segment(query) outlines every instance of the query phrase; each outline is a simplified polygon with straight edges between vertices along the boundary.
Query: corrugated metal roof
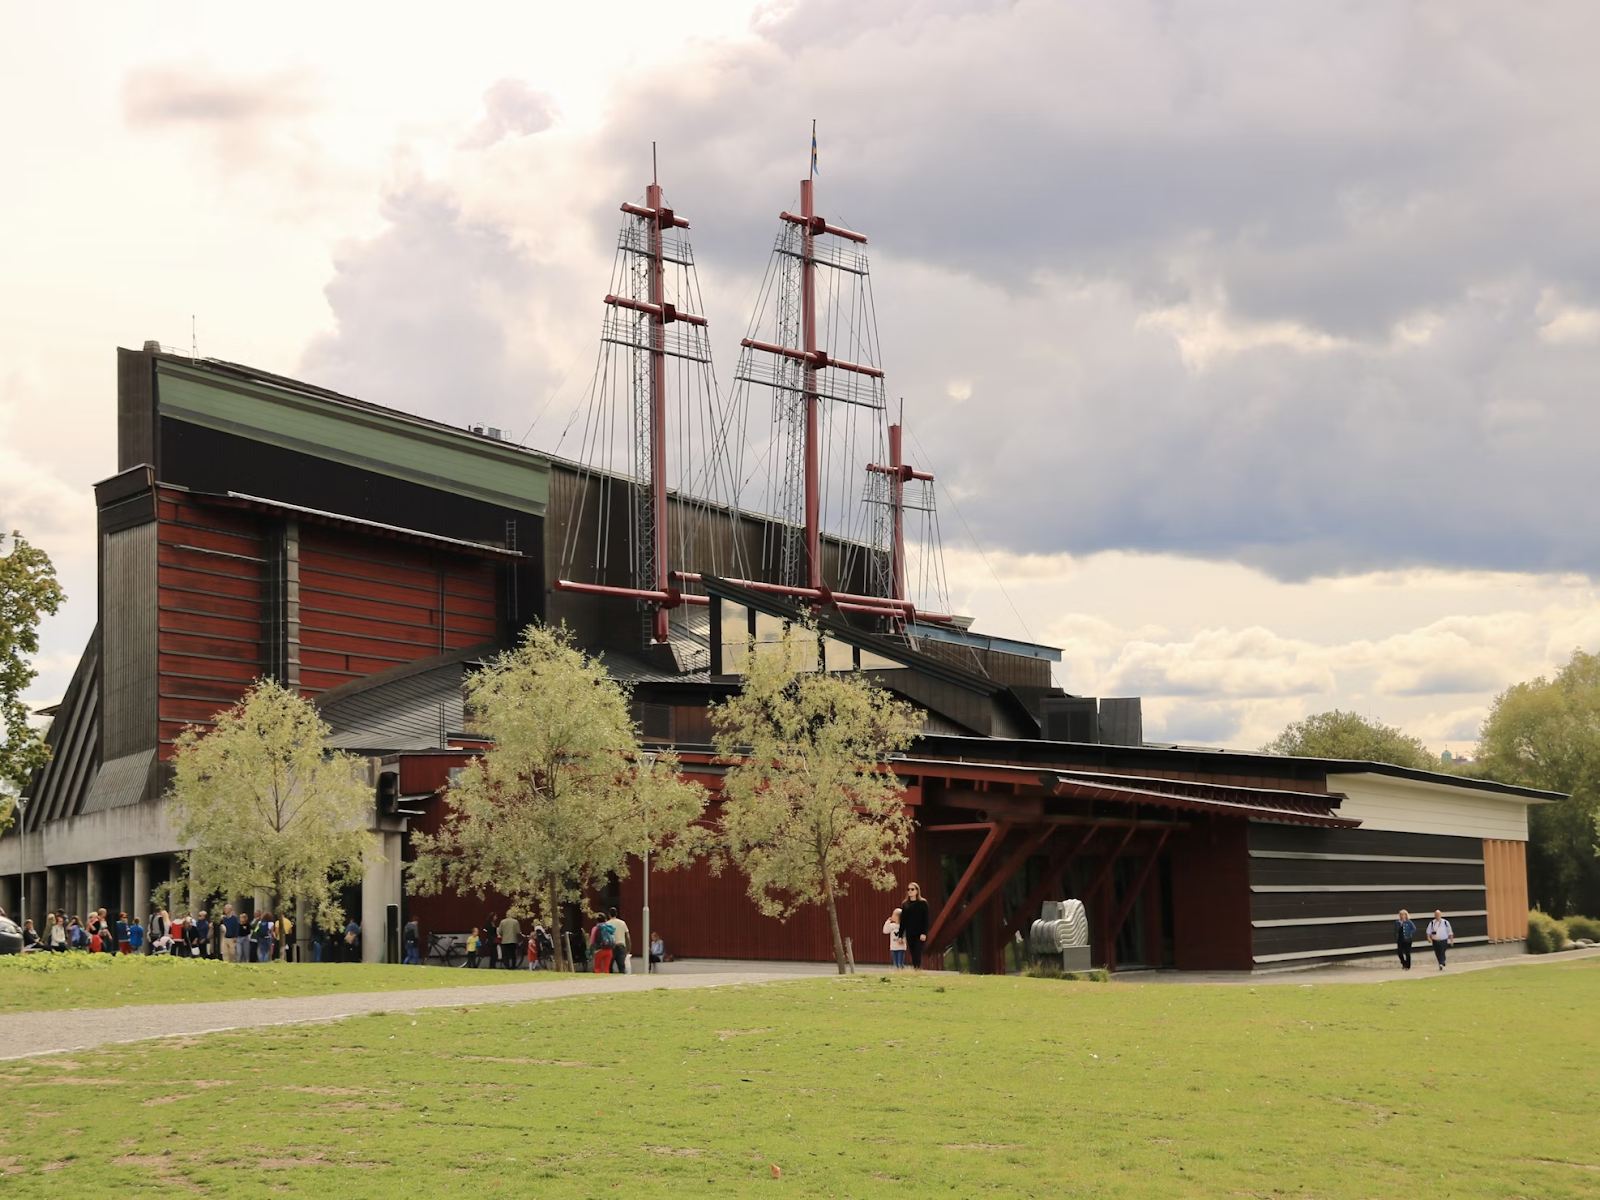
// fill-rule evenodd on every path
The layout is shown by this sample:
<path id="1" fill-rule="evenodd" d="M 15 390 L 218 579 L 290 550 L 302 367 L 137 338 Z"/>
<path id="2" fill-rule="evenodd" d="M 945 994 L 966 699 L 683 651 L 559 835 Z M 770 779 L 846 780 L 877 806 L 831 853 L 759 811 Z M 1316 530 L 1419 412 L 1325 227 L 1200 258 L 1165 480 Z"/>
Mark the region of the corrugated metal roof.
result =
<path id="1" fill-rule="evenodd" d="M 30 832 L 39 830 L 45 823 L 77 815 L 98 770 L 100 700 L 100 631 L 97 625 L 80 659 L 69 686 L 45 736 L 53 756 L 32 778 L 26 793 L 31 801 L 24 811 L 23 827 Z"/>
<path id="2" fill-rule="evenodd" d="M 445 747 L 449 735 L 461 732 L 465 726 L 464 684 L 469 664 L 456 660 L 402 676 L 319 703 L 320 710 L 332 729 L 331 745 L 339 749 L 381 751 L 424 750 Z"/>

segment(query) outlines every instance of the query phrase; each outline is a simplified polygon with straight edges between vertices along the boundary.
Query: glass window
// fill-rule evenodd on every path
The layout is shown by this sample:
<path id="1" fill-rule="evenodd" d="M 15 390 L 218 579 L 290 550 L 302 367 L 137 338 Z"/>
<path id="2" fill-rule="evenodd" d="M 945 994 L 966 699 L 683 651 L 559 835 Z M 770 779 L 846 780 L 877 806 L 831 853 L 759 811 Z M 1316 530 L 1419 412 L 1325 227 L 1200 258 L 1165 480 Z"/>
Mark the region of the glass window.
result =
<path id="1" fill-rule="evenodd" d="M 904 664 L 875 653 L 864 648 L 860 652 L 860 665 L 862 670 L 877 669 L 895 669 L 902 668 Z"/>
<path id="2" fill-rule="evenodd" d="M 785 624 L 782 618 L 757 611 L 756 616 L 756 623 L 755 636 L 757 642 L 768 643 L 780 642 L 782 640 Z"/>
<path id="3" fill-rule="evenodd" d="M 741 675 L 746 673 L 746 666 L 749 652 L 749 642 L 737 643 L 725 642 L 722 647 L 722 670 L 724 675 Z"/>
<path id="4" fill-rule="evenodd" d="M 748 609 L 744 606 L 722 598 L 720 611 L 721 639 L 724 644 L 743 644 L 749 637 Z"/>
<path id="5" fill-rule="evenodd" d="M 792 670 L 799 672 L 814 672 L 819 669 L 820 645 L 818 638 L 803 635 L 803 631 L 797 629 L 793 645 Z"/>

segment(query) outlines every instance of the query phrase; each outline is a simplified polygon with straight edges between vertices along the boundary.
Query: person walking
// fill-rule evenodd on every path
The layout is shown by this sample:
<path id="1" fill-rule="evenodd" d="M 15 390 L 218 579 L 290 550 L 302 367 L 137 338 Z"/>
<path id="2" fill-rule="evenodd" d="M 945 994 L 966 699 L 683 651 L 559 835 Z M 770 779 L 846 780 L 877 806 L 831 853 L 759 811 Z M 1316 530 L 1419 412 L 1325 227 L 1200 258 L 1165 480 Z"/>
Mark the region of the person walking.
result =
<path id="1" fill-rule="evenodd" d="M 345 961 L 357 963 L 362 961 L 361 928 L 352 916 L 344 931 L 344 947 Z"/>
<path id="2" fill-rule="evenodd" d="M 613 907 L 609 911 L 609 922 L 612 927 L 612 973 L 631 974 L 631 958 L 629 942 L 630 932 L 626 922 L 619 916 L 617 908 Z"/>
<path id="3" fill-rule="evenodd" d="M 119 913 L 115 926 L 115 939 L 119 953 L 129 955 L 133 952 L 129 939 L 129 932 L 130 924 L 127 913 L 124 911 Z"/>
<path id="4" fill-rule="evenodd" d="M 129 953 L 137 955 L 143 952 L 145 936 L 145 931 L 135 916 L 129 923 L 128 936 Z"/>
<path id="5" fill-rule="evenodd" d="M 889 946 L 894 969 L 904 969 L 906 953 L 906 941 L 901 928 L 902 909 L 896 908 L 885 922 L 883 928 L 883 933 L 889 936 Z"/>
<path id="6" fill-rule="evenodd" d="M 271 912 L 263 912 L 258 919 L 256 927 L 257 961 L 261 963 L 269 963 L 272 957 L 273 945 L 273 918 Z"/>
<path id="7" fill-rule="evenodd" d="M 507 969 L 516 969 L 522 936 L 520 923 L 515 917 L 508 915 L 499 922 L 498 935 L 503 966 Z"/>
<path id="8" fill-rule="evenodd" d="M 473 927 L 466 940 L 466 967 L 477 970 L 479 951 L 482 939 L 479 927 Z"/>
<path id="9" fill-rule="evenodd" d="M 1415 939 L 1416 927 L 1407 910 L 1403 909 L 1398 912 L 1394 930 L 1397 954 L 1403 970 L 1410 970 L 1412 965 L 1412 945 Z"/>
<path id="10" fill-rule="evenodd" d="M 414 918 L 407 921 L 403 928 L 402 938 L 403 944 L 403 965 L 420 965 L 419 956 L 420 930 Z"/>
<path id="11" fill-rule="evenodd" d="M 612 931 L 608 927 L 603 913 L 591 928 L 589 940 L 591 967 L 593 973 L 610 974 L 613 950 L 611 944 Z"/>
<path id="12" fill-rule="evenodd" d="M 281 912 L 275 924 L 274 929 L 278 958 L 285 963 L 294 961 L 293 922 L 286 910 Z"/>
<path id="13" fill-rule="evenodd" d="M 1443 915 L 1442 911 L 1436 909 L 1434 915 L 1427 928 L 1426 935 L 1435 953 L 1439 970 L 1445 970 L 1448 947 L 1453 943 L 1453 929 L 1450 923 Z"/>
<path id="14" fill-rule="evenodd" d="M 907 895 L 901 907 L 900 928 L 914 969 L 920 970 L 930 925 L 929 905 L 922 897 L 919 884 L 913 882 L 908 886 Z"/>

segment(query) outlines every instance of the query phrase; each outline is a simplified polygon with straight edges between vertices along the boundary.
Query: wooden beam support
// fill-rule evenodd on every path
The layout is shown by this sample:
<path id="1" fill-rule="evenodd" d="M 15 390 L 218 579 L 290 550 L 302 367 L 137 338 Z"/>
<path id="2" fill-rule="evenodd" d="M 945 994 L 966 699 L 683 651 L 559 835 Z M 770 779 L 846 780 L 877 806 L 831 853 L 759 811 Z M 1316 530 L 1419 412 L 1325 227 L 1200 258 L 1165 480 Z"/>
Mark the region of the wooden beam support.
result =
<path id="1" fill-rule="evenodd" d="M 926 943 L 929 950 L 937 943 L 945 925 L 958 910 L 971 886 L 1012 828 L 1010 821 L 1001 821 L 993 824 L 988 835 L 944 905 L 927 936 Z"/>
<path id="2" fill-rule="evenodd" d="M 931 933 L 928 939 L 926 952 L 937 956 L 984 907 L 1052 834 L 1056 827 L 1048 825 L 1031 833 L 1023 843 L 999 869 L 979 888 L 965 907 L 938 926 L 940 933 L 938 941 Z"/>
<path id="3" fill-rule="evenodd" d="M 1060 876 L 1087 847 L 1099 829 L 1097 824 L 1086 829 L 1081 837 L 1069 845 L 1058 848 L 1053 855 L 1040 882 L 1024 901 L 1021 907 L 1003 927 L 1001 934 L 1002 941 L 1010 939 L 1027 923 L 1031 925 L 1032 918 L 1029 914 L 1039 909 L 1043 902 L 1058 883 Z"/>
<path id="4" fill-rule="evenodd" d="M 1149 855 L 1143 868 L 1111 920 L 1106 936 L 1107 942 L 1107 970 L 1114 970 L 1116 963 L 1116 941 L 1152 871 L 1158 862 L 1160 854 L 1171 831 L 1163 831 Z"/>

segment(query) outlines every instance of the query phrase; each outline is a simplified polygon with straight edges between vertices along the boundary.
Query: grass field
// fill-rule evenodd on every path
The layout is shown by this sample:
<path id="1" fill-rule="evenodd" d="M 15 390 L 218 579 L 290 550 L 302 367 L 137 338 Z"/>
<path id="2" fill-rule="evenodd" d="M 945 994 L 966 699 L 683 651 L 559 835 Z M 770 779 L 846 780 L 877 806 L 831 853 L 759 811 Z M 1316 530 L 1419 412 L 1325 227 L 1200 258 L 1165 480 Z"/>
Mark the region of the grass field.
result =
<path id="1" fill-rule="evenodd" d="M 1600 1188 L 1600 960 L 1383 984 L 1237 987 L 1067 983 L 1009 978 L 873 976 L 386 1015 L 7 1063 L 0 1074 L 0 1190 L 8 1196 L 92 1197 L 165 1194 L 394 1196 L 1040 1196 L 1595 1197 Z"/>
<path id="2" fill-rule="evenodd" d="M 275 997 L 284 997 L 519 982 L 542 978 L 524 971 L 466 970 L 359 964 L 232 964 L 158 956 L 148 957 L 73 954 L 0 957 L 0 1013 Z"/>

